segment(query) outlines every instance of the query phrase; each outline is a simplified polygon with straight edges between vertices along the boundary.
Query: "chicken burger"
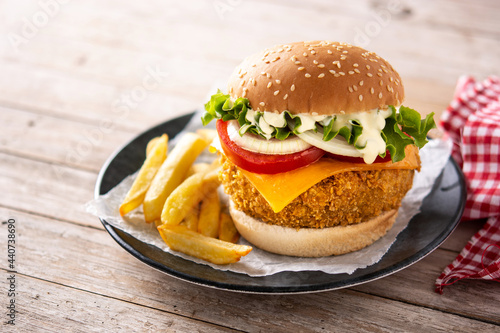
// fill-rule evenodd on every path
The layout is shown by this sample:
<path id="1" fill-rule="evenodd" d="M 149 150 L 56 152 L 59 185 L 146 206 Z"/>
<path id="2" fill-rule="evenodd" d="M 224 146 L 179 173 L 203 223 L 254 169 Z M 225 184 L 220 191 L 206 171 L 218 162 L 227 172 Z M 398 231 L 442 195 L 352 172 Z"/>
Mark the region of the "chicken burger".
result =
<path id="1" fill-rule="evenodd" d="M 325 41 L 314 41 L 279 45 L 249 57 L 238 66 L 230 78 L 226 94 L 220 91 L 211 97 L 202 119 L 204 125 L 215 119 L 223 167 L 220 175 L 225 192 L 230 196 L 230 211 L 238 231 L 250 243 L 269 252 L 293 256 L 312 257 L 338 255 L 358 250 L 371 244 L 384 235 L 392 226 L 403 198 L 412 185 L 414 172 L 420 169 L 419 149 L 425 145 L 427 132 L 435 126 L 432 113 L 423 120 L 417 111 L 401 105 L 404 98 L 404 89 L 399 75 L 388 62 L 373 52 L 345 43 Z"/>

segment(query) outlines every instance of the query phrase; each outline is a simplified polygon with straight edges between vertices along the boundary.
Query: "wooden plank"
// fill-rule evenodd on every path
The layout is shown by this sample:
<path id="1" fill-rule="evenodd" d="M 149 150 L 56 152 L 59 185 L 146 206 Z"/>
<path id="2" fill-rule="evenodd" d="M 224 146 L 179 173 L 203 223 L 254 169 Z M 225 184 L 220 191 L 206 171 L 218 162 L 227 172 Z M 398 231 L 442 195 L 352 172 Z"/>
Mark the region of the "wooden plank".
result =
<path id="1" fill-rule="evenodd" d="M 96 173 L 87 171 L 74 169 L 65 166 L 36 161 L 0 153 L 0 189 L 0 200 L 1 206 L 42 215 L 95 227 L 102 228 L 102 224 L 97 218 L 86 213 L 84 209 L 84 203 L 93 199 L 93 189 L 96 178 Z"/>
<path id="2" fill-rule="evenodd" d="M 18 284 L 18 293 L 15 298 L 19 311 L 16 315 L 14 328 L 20 332 L 62 332 L 66 331 L 77 332 L 112 332 L 120 330 L 127 332 L 145 331 L 152 332 L 170 331 L 181 332 L 231 332 L 235 331 L 228 328 L 179 316 L 173 313 L 154 309 L 130 302 L 126 302 L 116 299 L 29 277 L 17 274 Z M 5 329 L 9 330 L 10 326 L 4 325 Z"/>
<path id="3" fill-rule="evenodd" d="M 360 36 L 360 31 L 368 31 L 371 48 L 390 60 L 397 59 L 402 65 L 397 67 L 406 77 L 408 69 L 413 70 L 409 76 L 426 77 L 428 73 L 433 73 L 437 66 L 455 70 L 446 80 L 454 80 L 462 73 L 464 66 L 471 67 L 473 73 L 478 71 L 480 75 L 487 75 L 496 68 L 490 64 L 497 63 L 498 45 L 496 38 L 488 38 L 470 31 L 466 35 L 451 28 L 440 29 L 442 23 L 436 19 L 429 23 L 426 16 L 421 15 L 421 10 L 413 9 L 415 20 L 391 18 L 386 23 L 378 24 L 380 29 L 370 34 L 370 23 L 378 23 L 373 16 L 375 10 L 366 3 L 353 4 L 348 8 L 319 3 L 315 6 L 308 3 L 291 7 L 273 3 L 254 2 L 237 4 L 228 15 L 218 18 L 215 11 L 191 10 L 186 20 L 171 19 L 160 22 L 154 12 L 147 11 L 147 21 L 144 25 L 140 20 L 128 19 L 132 13 L 125 7 L 120 7 L 121 11 L 117 11 L 115 5 L 108 11 L 90 12 L 87 5 L 75 6 L 68 6 L 65 13 L 43 31 L 47 35 L 72 37 L 79 36 L 89 41 L 132 49 L 145 53 L 151 51 L 160 54 L 172 54 L 181 51 L 185 54 L 197 54 L 215 55 L 219 58 L 240 60 L 251 52 L 276 43 L 291 40 L 304 39 L 331 38 L 331 32 L 317 33 L 326 27 L 335 28 L 336 39 L 365 44 Z M 466 22 L 477 27 L 479 21 L 485 22 L 489 16 L 497 31 L 499 27 L 493 15 L 485 16 L 484 10 L 480 15 L 468 16 Z M 437 17 L 450 16 L 450 6 L 446 4 L 424 11 L 426 15 L 433 11 Z M 236 49 L 226 40 L 239 40 L 245 37 L 245 43 Z M 251 24 L 240 25 L 239 18 L 242 12 Z M 193 40 L 193 43 L 183 43 L 183 50 L 177 50 L 177 46 L 182 42 L 179 38 Z M 477 58 L 476 49 L 489 49 L 480 55 L 482 61 L 470 61 Z M 266 12 L 279 12 L 283 14 L 278 17 L 261 15 Z M 182 6 L 177 7 L 169 6 L 170 12 L 183 11 Z M 239 29 L 227 29 L 228 25 L 238 24 Z M 94 20 L 92 25 L 85 24 L 90 16 Z M 267 30 L 269 26 L 273 26 L 273 34 L 269 35 Z M 418 58 L 418 66 L 411 66 L 411 62 Z M 243 36 L 263 36 L 260 40 Z M 432 46 L 436 43 L 441 44 L 439 50 Z M 182 37 L 174 32 L 179 30 L 183 31 Z M 82 21 L 82 12 L 89 16 Z M 453 17 L 456 26 L 460 18 Z M 162 43 L 166 38 L 173 43 Z M 445 70 L 441 76 L 448 76 Z M 324 15 L 317 15 L 320 10 Z M 211 36 L 222 36 L 215 39 Z M 127 36 L 126 42 L 122 36 Z"/>
<path id="4" fill-rule="evenodd" d="M 0 123 L 8 125 L 0 133 L 0 150 L 6 153 L 24 156 L 28 158 L 90 170 L 97 173 L 112 152 L 132 138 L 134 134 L 120 129 L 112 123 L 106 127 L 87 124 L 76 121 L 7 108 L 0 107 Z"/>
<path id="5" fill-rule="evenodd" d="M 9 80 L 0 80 L 0 105 L 9 106 L 18 109 L 24 109 L 39 113 L 52 115 L 73 120 L 90 123 L 99 126 L 107 126 L 111 123 L 124 130 L 140 131 L 166 120 L 191 111 L 199 105 L 196 101 L 182 99 L 172 94 L 167 96 L 152 90 L 143 93 L 141 80 L 133 86 L 123 89 L 89 80 L 76 78 L 63 72 L 26 64 L 12 63 L 2 64 L 2 71 Z M 149 75 L 144 71 L 145 76 Z"/>
<path id="6" fill-rule="evenodd" d="M 468 301 L 464 302 L 462 293 L 450 293 L 445 302 L 435 303 L 428 280 L 433 280 L 435 274 L 449 259 L 449 253 L 438 250 L 435 257 L 438 261 L 429 263 L 433 270 L 422 270 L 422 267 L 414 266 L 395 275 L 369 284 L 363 291 L 343 290 L 312 294 L 277 296 L 244 294 L 222 291 L 190 284 L 167 276 L 134 259 L 114 242 L 105 232 L 10 210 L 0 209 L 1 216 L 15 216 L 19 226 L 19 255 L 18 264 L 20 273 L 114 298 L 213 323 L 247 331 L 307 331 L 312 327 L 327 331 L 348 330 L 354 327 L 367 331 L 377 328 L 389 331 L 400 330 L 413 331 L 423 327 L 461 332 L 474 330 L 493 331 L 495 326 L 472 318 L 487 318 L 498 321 L 496 302 L 482 302 L 485 296 L 483 286 L 476 284 L 469 285 L 467 293 Z M 395 291 L 384 288 L 387 279 L 399 283 Z M 489 298 L 499 297 L 497 291 L 489 290 Z M 483 304 L 478 309 L 469 308 L 469 304 Z M 413 295 L 426 294 L 422 302 Z M 467 319 L 455 313 L 468 312 Z M 406 277 L 421 276 L 411 279 Z"/>

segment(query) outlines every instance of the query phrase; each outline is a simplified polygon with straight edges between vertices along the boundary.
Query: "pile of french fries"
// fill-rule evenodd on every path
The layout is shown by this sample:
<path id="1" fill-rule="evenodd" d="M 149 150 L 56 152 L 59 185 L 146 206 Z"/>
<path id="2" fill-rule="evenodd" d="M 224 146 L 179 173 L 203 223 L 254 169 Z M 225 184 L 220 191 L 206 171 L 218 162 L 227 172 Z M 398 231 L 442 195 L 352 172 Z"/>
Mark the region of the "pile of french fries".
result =
<path id="1" fill-rule="evenodd" d="M 196 132 L 184 134 L 172 151 L 168 154 L 168 136 L 164 134 L 151 140 L 148 144 L 146 150 L 146 158 L 125 198 L 119 208 L 120 214 L 124 216 L 141 205 L 143 206 L 144 218 L 147 223 L 155 223 L 162 238 L 169 247 L 173 250 L 217 264 L 227 264 L 239 261 L 241 257 L 246 255 L 252 250 L 250 246 L 235 244 L 239 240 L 239 235 L 230 216 L 222 209 L 217 189 L 220 184 L 218 177 L 220 166 L 217 160 L 213 164 L 203 163 L 194 163 L 201 152 L 206 149 L 216 134 L 214 130 L 203 129 Z"/>

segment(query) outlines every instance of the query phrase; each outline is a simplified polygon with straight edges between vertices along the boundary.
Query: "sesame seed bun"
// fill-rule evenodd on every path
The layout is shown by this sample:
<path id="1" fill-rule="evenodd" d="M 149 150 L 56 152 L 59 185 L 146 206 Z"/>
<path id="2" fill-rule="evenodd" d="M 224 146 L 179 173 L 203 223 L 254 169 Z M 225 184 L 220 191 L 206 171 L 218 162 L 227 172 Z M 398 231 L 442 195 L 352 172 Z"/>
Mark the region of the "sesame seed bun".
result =
<path id="1" fill-rule="evenodd" d="M 386 234 L 388 230 L 392 228 L 398 214 L 397 210 L 387 211 L 369 220 L 357 224 L 317 229 L 313 228 L 291 228 L 268 224 L 249 216 L 236 208 L 230 200 L 230 214 L 239 233 L 248 241 L 254 245 L 266 251 L 278 254 L 301 257 L 318 257 L 343 254 L 359 250 L 373 243 Z"/>
<path id="2" fill-rule="evenodd" d="M 315 41 L 311 42 L 301 42 L 279 45 L 249 57 L 239 65 L 231 76 L 228 85 L 228 91 L 232 98 L 247 97 L 253 110 L 280 113 L 287 110 L 293 114 L 306 113 L 317 115 L 328 115 L 369 111 L 379 108 L 386 109 L 388 105 L 399 106 L 404 99 L 404 89 L 399 75 L 388 62 L 377 55 L 362 48 L 344 43 L 324 41 Z"/>

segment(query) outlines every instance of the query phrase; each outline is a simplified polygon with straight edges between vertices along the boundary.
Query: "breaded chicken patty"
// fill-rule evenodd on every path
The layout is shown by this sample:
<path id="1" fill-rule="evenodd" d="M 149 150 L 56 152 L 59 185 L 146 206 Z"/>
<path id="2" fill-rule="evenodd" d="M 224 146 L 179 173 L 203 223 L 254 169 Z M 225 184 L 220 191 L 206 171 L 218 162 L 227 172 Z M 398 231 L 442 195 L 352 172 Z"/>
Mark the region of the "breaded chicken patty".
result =
<path id="1" fill-rule="evenodd" d="M 253 186 L 232 162 L 223 157 L 223 164 L 220 176 L 225 192 L 230 195 L 237 209 L 249 215 L 270 224 L 296 228 L 320 228 L 354 224 L 368 220 L 379 215 L 383 212 L 398 208 L 402 199 L 412 186 L 414 170 L 391 169 L 371 171 L 358 171 L 344 172 L 325 179 L 315 185 L 295 199 L 280 212 L 275 213 L 265 199 Z"/>

